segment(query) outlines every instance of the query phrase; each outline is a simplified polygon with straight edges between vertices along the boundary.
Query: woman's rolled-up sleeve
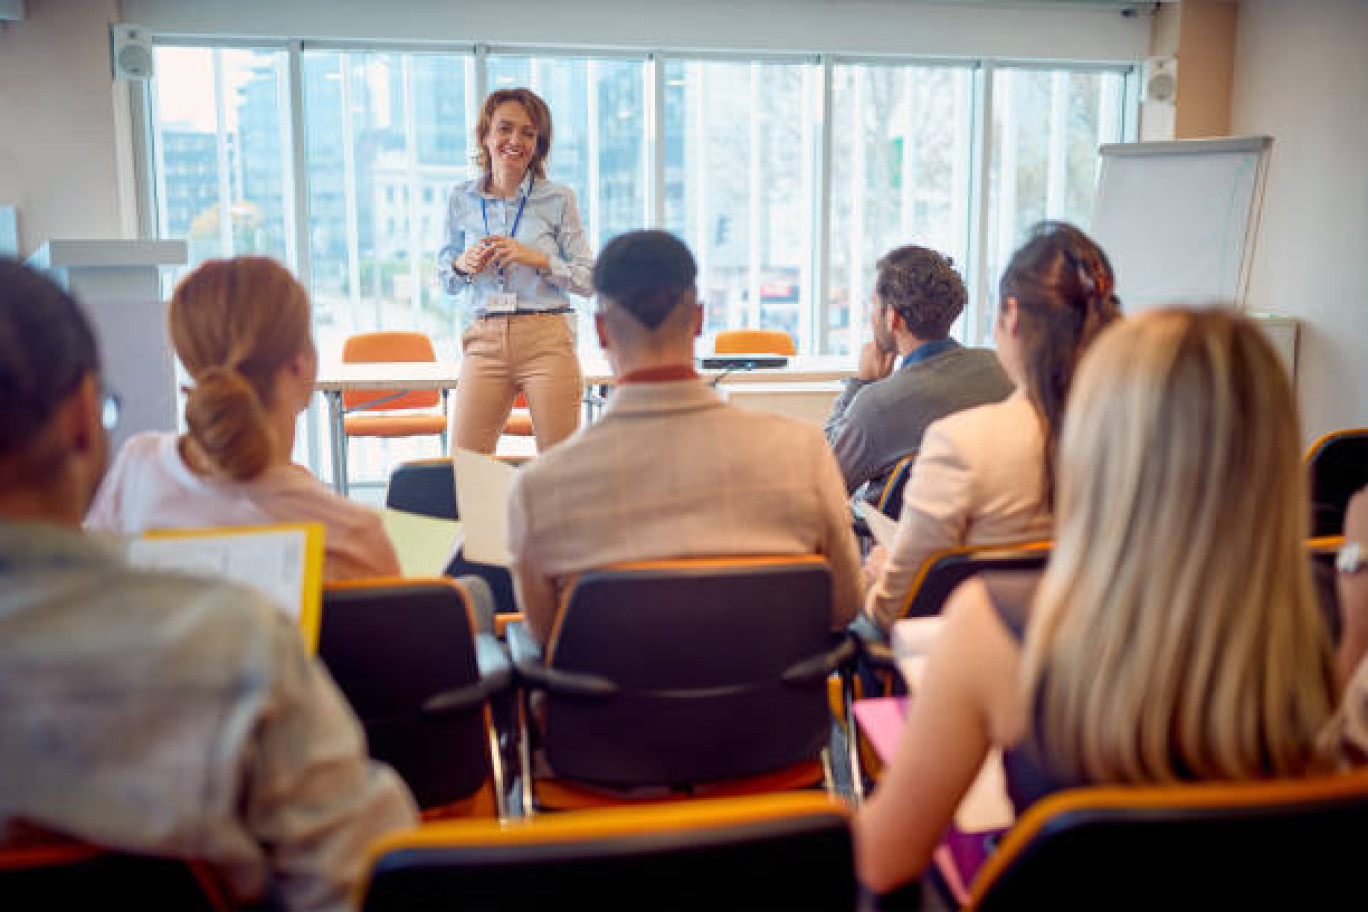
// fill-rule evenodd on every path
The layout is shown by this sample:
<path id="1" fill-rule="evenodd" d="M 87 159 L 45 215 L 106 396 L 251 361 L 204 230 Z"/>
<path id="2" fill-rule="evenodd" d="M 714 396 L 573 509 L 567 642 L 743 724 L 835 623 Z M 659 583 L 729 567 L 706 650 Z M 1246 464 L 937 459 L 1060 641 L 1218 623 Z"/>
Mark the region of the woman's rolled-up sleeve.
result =
<path id="1" fill-rule="evenodd" d="M 447 294 L 463 294 L 470 285 L 468 278 L 455 271 L 454 263 L 464 252 L 468 245 L 467 233 L 462 226 L 463 204 L 464 195 L 459 186 L 450 191 L 444 235 L 444 244 L 437 256 L 437 275 L 443 289 Z"/>

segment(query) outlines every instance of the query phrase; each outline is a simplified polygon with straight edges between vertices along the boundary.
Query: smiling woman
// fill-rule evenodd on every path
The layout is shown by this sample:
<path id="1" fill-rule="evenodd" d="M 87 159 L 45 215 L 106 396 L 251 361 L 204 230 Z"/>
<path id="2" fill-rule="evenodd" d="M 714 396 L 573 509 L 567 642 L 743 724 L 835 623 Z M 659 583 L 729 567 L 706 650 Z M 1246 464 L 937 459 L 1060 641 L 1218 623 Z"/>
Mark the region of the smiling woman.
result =
<path id="1" fill-rule="evenodd" d="M 463 356 L 451 437 L 455 447 L 492 453 L 518 393 L 526 397 L 539 452 L 570 435 L 577 428 L 583 383 L 567 316 L 573 312 L 570 293 L 589 296 L 593 261 L 572 189 L 544 179 L 552 137 L 552 119 L 544 100 L 528 89 L 503 89 L 490 94 L 483 105 L 475 132 L 476 160 L 483 174 L 453 188 L 447 209 L 446 246 L 439 257 L 439 271 L 449 293 L 469 295 L 475 318 L 462 337 Z"/>

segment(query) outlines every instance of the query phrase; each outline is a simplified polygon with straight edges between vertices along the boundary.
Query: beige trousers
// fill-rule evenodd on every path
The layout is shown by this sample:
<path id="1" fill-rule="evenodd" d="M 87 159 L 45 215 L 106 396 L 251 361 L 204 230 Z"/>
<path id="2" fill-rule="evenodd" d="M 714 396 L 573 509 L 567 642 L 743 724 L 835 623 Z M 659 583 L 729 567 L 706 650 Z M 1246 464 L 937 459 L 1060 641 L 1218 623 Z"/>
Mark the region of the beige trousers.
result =
<path id="1" fill-rule="evenodd" d="M 583 380 L 571 330 L 565 314 L 519 314 L 477 318 L 462 337 L 463 357 L 450 438 L 455 447 L 493 454 L 518 392 L 525 394 L 539 453 L 571 435 L 579 425 L 583 388 Z"/>

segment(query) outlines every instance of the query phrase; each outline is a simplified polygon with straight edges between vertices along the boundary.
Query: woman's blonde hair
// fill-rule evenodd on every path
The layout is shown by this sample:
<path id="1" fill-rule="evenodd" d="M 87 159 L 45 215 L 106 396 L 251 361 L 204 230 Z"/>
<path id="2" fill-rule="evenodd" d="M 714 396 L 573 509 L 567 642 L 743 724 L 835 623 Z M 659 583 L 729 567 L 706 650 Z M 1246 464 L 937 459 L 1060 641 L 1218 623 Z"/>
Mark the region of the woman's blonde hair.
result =
<path id="1" fill-rule="evenodd" d="M 1023 663 L 1026 698 L 1047 769 L 1072 780 L 1132 783 L 1247 779 L 1303 773 L 1310 765 L 1316 732 L 1332 711 L 1335 689 L 1328 632 L 1313 593 L 1307 551 L 1308 501 L 1299 453 L 1299 424 L 1291 385 L 1270 344 L 1249 320 L 1227 312 L 1172 310 L 1138 316 L 1106 330 L 1083 359 L 1067 408 L 1059 451 L 1057 544 L 1034 603 Z"/>
<path id="2" fill-rule="evenodd" d="M 305 290 L 284 267 L 270 258 L 245 256 L 229 260 L 208 260 L 180 281 L 171 299 L 169 323 L 173 345 L 194 385 L 187 390 L 186 419 L 190 439 L 222 474 L 239 482 L 257 477 L 272 463 L 274 444 L 266 414 L 278 371 L 311 344 L 309 300 Z"/>
<path id="3" fill-rule="evenodd" d="M 508 101 L 521 105 L 537 131 L 536 147 L 528 165 L 528 171 L 537 179 L 545 179 L 545 164 L 549 156 L 553 130 L 552 118 L 548 105 L 535 93 L 527 88 L 498 89 L 488 95 L 481 109 L 476 126 L 476 162 L 487 180 L 491 173 L 492 165 L 485 142 L 492 127 L 492 118 L 498 107 Z"/>

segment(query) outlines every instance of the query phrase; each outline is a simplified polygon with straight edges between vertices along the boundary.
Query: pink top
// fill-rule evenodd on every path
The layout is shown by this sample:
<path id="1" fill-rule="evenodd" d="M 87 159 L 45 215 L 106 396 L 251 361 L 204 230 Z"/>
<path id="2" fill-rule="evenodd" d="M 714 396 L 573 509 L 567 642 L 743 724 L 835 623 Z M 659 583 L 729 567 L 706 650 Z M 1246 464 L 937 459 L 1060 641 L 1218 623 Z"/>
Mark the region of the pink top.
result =
<path id="1" fill-rule="evenodd" d="M 196 475 L 182 460 L 177 445 L 177 435 L 167 433 L 142 433 L 129 439 L 113 463 L 85 520 L 86 528 L 135 535 L 150 529 L 256 525 L 280 522 L 320 521 L 326 526 L 324 579 L 328 580 L 400 574 L 398 560 L 377 512 L 332 493 L 306 470 L 296 465 L 274 466 L 252 481 L 239 482 Z"/>

